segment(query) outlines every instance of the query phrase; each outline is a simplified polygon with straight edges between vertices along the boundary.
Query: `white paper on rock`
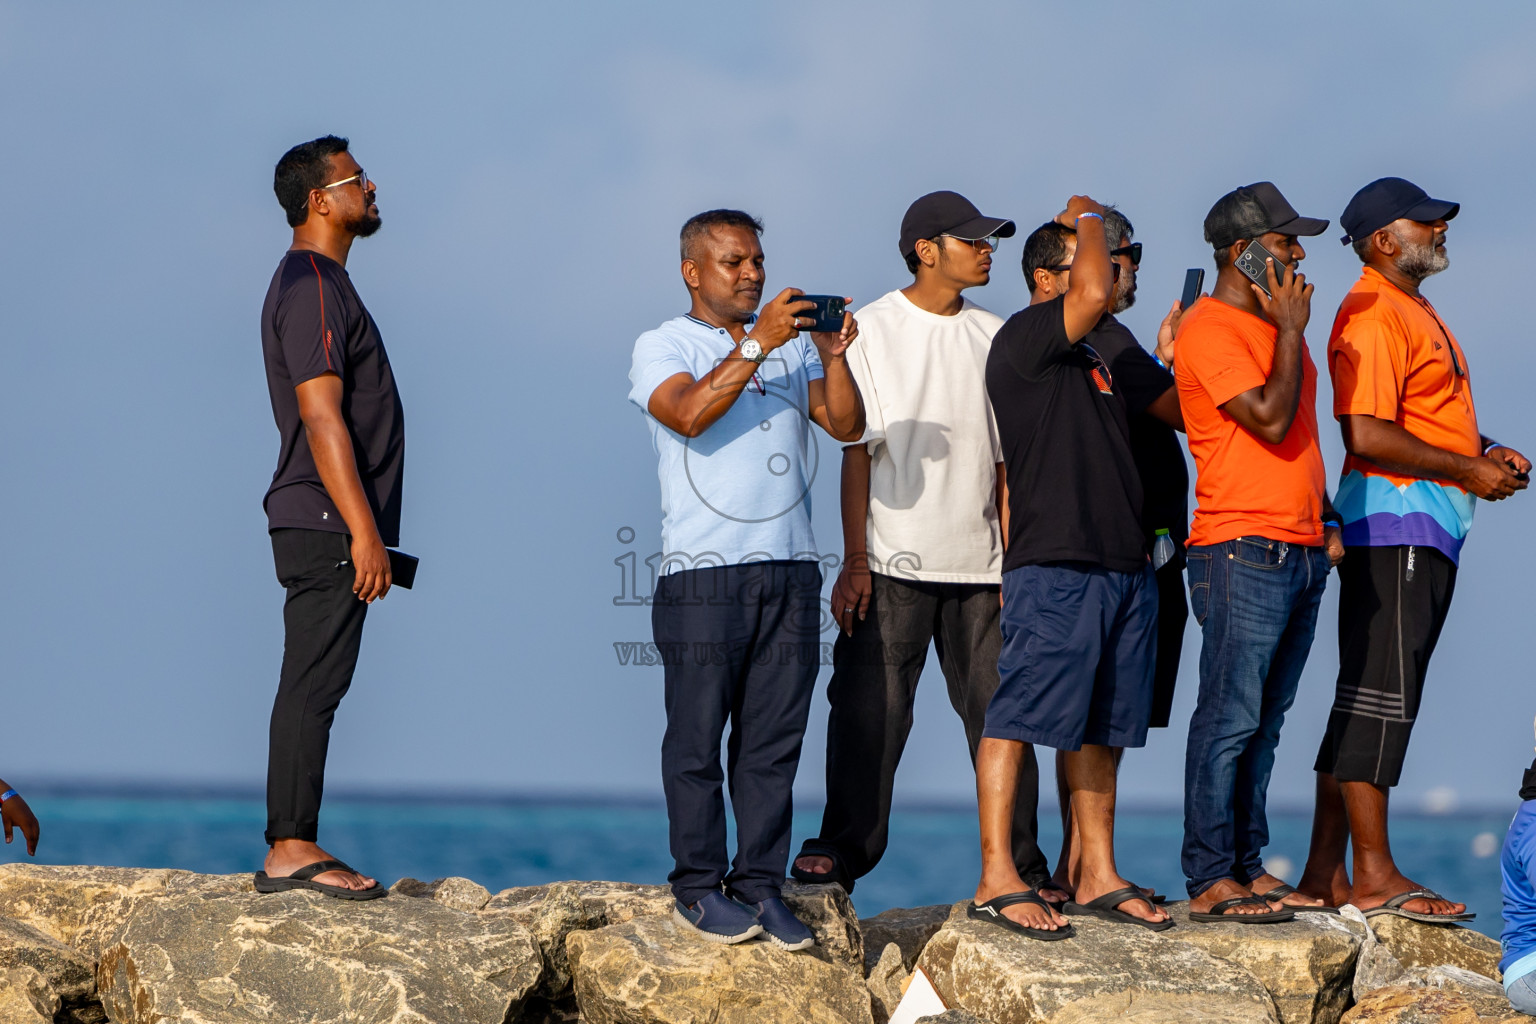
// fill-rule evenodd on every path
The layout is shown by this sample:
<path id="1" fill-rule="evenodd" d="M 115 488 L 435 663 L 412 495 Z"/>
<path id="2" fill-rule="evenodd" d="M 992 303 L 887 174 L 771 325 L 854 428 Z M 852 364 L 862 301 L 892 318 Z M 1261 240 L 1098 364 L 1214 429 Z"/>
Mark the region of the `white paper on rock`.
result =
<path id="1" fill-rule="evenodd" d="M 921 969 L 917 968 L 914 972 L 905 994 L 891 1018 L 889 1024 L 914 1024 L 923 1017 L 942 1014 L 947 1008 L 928 977 Z"/>

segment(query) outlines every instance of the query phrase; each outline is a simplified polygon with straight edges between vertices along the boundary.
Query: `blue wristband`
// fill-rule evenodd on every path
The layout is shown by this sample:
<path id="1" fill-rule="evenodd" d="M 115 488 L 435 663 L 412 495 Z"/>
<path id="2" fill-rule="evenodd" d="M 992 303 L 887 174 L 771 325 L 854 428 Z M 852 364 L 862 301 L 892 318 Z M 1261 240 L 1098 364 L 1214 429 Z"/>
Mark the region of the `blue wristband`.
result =
<path id="1" fill-rule="evenodd" d="M 4 793 L 0 793 L 0 804 L 20 795 L 18 793 L 14 788 L 6 790 Z"/>
<path id="2" fill-rule="evenodd" d="M 1341 528 L 1342 525 L 1340 521 L 1331 519 L 1329 520 L 1324 520 L 1322 524 L 1325 527 Z"/>
<path id="3" fill-rule="evenodd" d="M 1498 447 L 1503 447 L 1502 443 L 1495 441 L 1491 441 L 1483 448 L 1482 453 L 1483 457 L 1488 457 L 1489 452 Z"/>
<path id="4" fill-rule="evenodd" d="M 1086 213 L 1079 214 L 1075 220 L 1080 220 L 1089 217 L 1100 219 L 1102 222 L 1103 218 L 1101 214 L 1089 212 L 1084 212 Z"/>

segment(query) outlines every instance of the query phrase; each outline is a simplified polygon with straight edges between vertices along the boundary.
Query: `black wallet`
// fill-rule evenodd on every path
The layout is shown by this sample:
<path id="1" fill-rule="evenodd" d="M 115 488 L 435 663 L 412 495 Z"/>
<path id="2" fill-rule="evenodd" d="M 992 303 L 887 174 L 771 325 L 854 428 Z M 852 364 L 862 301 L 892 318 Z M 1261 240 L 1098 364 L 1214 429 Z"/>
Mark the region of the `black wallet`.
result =
<path id="1" fill-rule="evenodd" d="M 419 560 L 417 557 L 392 549 L 387 549 L 387 553 L 391 572 L 391 586 L 411 589 L 414 581 Z"/>

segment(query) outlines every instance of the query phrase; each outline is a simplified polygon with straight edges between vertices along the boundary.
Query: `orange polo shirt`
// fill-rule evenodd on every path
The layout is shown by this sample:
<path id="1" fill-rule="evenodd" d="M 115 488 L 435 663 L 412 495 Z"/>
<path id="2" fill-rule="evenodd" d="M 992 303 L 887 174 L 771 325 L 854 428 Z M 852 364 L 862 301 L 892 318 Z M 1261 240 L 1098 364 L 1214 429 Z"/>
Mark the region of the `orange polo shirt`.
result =
<path id="1" fill-rule="evenodd" d="M 1190 450 L 1197 467 L 1196 491 L 1197 503 L 1188 545 L 1212 545 L 1249 535 L 1308 546 L 1323 544 L 1321 518 L 1326 474 L 1319 446 L 1315 408 L 1317 370 L 1303 340 L 1301 354 L 1303 379 L 1297 414 L 1283 442 L 1272 445 L 1254 436 L 1220 407 L 1233 398 L 1266 383 L 1273 364 L 1278 328 L 1268 321 L 1212 298 L 1202 298 L 1186 313 L 1178 332 L 1175 373 Z"/>

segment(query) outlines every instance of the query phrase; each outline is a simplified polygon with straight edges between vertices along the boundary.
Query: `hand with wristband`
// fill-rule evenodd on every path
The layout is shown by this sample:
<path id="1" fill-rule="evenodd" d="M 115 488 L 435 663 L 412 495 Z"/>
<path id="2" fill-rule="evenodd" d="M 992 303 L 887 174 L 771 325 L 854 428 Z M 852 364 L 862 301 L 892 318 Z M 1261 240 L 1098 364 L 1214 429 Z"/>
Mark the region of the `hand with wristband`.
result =
<path id="1" fill-rule="evenodd" d="M 13 842 L 13 828 L 20 829 L 26 841 L 28 856 L 35 856 L 39 835 L 39 822 L 26 802 L 15 789 L 9 786 L 4 780 L 0 780 L 0 820 L 3 820 L 4 837 L 7 844 Z"/>

